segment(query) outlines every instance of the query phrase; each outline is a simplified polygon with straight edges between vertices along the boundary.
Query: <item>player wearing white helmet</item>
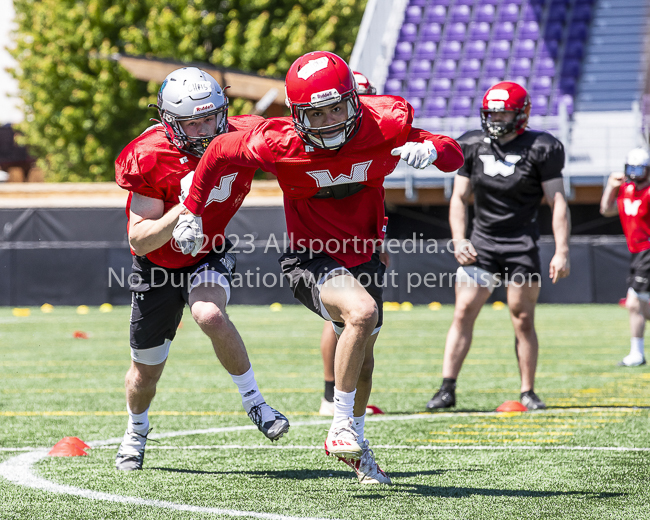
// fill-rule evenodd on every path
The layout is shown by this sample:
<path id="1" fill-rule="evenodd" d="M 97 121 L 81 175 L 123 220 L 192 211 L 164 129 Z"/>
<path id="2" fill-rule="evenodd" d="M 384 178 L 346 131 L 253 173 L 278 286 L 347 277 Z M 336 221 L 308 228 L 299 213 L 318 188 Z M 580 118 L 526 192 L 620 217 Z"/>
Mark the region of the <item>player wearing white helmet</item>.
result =
<path id="1" fill-rule="evenodd" d="M 644 353 L 644 336 L 646 320 L 650 319 L 650 153 L 647 148 L 636 148 L 628 152 L 624 172 L 615 172 L 611 174 L 601 200 L 600 212 L 605 216 L 619 215 L 632 258 L 628 280 L 628 289 L 626 299 L 626 306 L 629 312 L 631 336 L 631 347 L 629 353 L 618 365 L 632 367 L 646 364 Z"/>
<path id="2" fill-rule="evenodd" d="M 231 131 L 246 130 L 262 122 L 263 118 L 252 116 L 227 117 L 228 104 L 222 88 L 209 74 L 195 67 L 174 70 L 164 81 L 159 92 L 157 107 L 162 120 L 127 145 L 116 160 L 116 182 L 130 192 L 127 203 L 128 236 L 133 258 L 132 274 L 129 278 L 132 295 L 132 310 L 130 324 L 131 365 L 125 379 L 127 407 L 129 415 L 128 425 L 116 458 L 116 468 L 120 470 L 138 470 L 142 468 L 149 426 L 148 411 L 186 304 L 190 306 L 192 317 L 211 341 L 215 353 L 238 387 L 244 408 L 255 425 L 272 441 L 279 439 L 290 428 L 286 417 L 266 404 L 258 387 L 242 340 L 226 312 L 236 258 L 230 251 L 232 245 L 224 238 L 225 228 L 250 189 L 255 168 L 229 167 L 228 181 L 212 194 L 221 204 L 208 204 L 196 231 L 202 235 L 203 251 L 190 257 L 187 245 L 172 234 L 175 225 L 186 216 L 182 205 L 200 158 L 216 136 Z"/>

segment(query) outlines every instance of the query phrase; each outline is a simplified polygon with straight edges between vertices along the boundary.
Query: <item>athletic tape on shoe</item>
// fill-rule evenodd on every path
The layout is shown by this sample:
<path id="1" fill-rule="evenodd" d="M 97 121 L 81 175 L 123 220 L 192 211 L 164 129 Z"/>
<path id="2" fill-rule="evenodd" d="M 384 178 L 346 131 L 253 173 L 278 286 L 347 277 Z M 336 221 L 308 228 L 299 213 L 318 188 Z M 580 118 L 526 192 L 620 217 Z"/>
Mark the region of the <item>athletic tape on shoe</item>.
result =
<path id="1" fill-rule="evenodd" d="M 147 349 L 135 349 L 131 348 L 131 357 L 133 361 L 145 365 L 154 366 L 162 363 L 167 359 L 171 343 L 171 340 L 168 339 L 161 345 Z"/>

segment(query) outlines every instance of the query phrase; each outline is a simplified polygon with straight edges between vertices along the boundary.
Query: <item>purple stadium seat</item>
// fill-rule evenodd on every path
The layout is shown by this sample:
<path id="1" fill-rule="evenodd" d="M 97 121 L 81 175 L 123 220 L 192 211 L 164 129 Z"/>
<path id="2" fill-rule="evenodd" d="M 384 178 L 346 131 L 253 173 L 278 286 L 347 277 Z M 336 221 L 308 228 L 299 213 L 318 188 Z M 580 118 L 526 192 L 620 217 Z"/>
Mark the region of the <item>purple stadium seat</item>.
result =
<path id="1" fill-rule="evenodd" d="M 486 68 L 486 73 L 488 76 L 504 78 L 506 67 L 506 61 L 500 58 L 488 61 Z"/>
<path id="2" fill-rule="evenodd" d="M 465 41 L 465 35 L 467 31 L 467 25 L 463 23 L 460 22 L 451 24 L 448 28 L 446 36 L 448 40 Z"/>
<path id="3" fill-rule="evenodd" d="M 495 6 L 501 3 L 501 0 L 482 0 L 481 3 L 485 5 L 491 5 Z"/>
<path id="4" fill-rule="evenodd" d="M 462 96 L 474 97 L 476 91 L 476 80 L 472 78 L 458 78 L 455 83 L 457 93 Z"/>
<path id="5" fill-rule="evenodd" d="M 588 27 L 586 23 L 582 22 L 577 22 L 570 25 L 569 30 L 569 39 L 573 39 L 586 40 L 588 32 Z"/>
<path id="6" fill-rule="evenodd" d="M 451 0 L 435 0 L 435 2 L 435 4 L 445 6 L 447 7 L 452 3 Z M 434 3 L 434 2 L 430 2 L 430 3 Z"/>
<path id="7" fill-rule="evenodd" d="M 548 96 L 551 92 L 553 80 L 551 77 L 545 76 L 536 76 L 531 79 L 531 92 Z"/>
<path id="8" fill-rule="evenodd" d="M 448 78 L 436 78 L 431 80 L 430 87 L 430 92 L 436 96 L 448 98 L 451 94 L 451 80 Z"/>
<path id="9" fill-rule="evenodd" d="M 447 112 L 447 99 L 442 97 L 434 97 L 426 99 L 423 109 L 423 113 L 424 117 L 442 117 L 446 116 Z"/>
<path id="10" fill-rule="evenodd" d="M 483 22 L 492 23 L 495 19 L 495 6 L 488 4 L 482 4 L 476 8 L 476 12 L 475 19 L 478 22 Z"/>
<path id="11" fill-rule="evenodd" d="M 549 10 L 548 23 L 553 22 L 557 22 L 564 23 L 566 16 L 566 9 L 565 5 L 561 4 L 552 4 Z"/>
<path id="12" fill-rule="evenodd" d="M 501 40 L 512 40 L 514 37 L 514 31 L 515 27 L 512 22 L 504 22 L 497 25 L 495 32 L 495 38 Z"/>
<path id="13" fill-rule="evenodd" d="M 433 60 L 436 56 L 437 47 L 435 42 L 431 41 L 423 41 L 416 44 L 415 50 L 414 57 L 420 59 L 428 59 Z"/>
<path id="14" fill-rule="evenodd" d="M 432 63 L 430 60 L 422 59 L 412 60 L 409 75 L 410 78 L 425 78 L 429 79 L 432 75 Z"/>
<path id="15" fill-rule="evenodd" d="M 418 6 L 422 7 L 426 6 L 427 2 L 427 0 L 410 0 L 409 2 L 409 6 L 417 5 Z"/>
<path id="16" fill-rule="evenodd" d="M 580 61 L 576 59 L 568 59 L 563 62 L 562 69 L 562 77 L 575 77 L 579 76 L 581 67 Z"/>
<path id="17" fill-rule="evenodd" d="M 559 43 L 557 40 L 544 40 L 540 42 L 538 49 L 539 56 L 542 58 L 551 58 L 555 59 L 558 55 Z"/>
<path id="18" fill-rule="evenodd" d="M 523 8 L 522 21 L 535 21 L 539 22 L 541 18 L 543 9 L 539 6 L 534 6 L 528 5 Z"/>
<path id="19" fill-rule="evenodd" d="M 480 77 L 481 71 L 481 62 L 476 59 L 470 59 L 468 60 L 464 60 L 461 62 L 460 71 L 459 75 L 463 77 L 474 78 Z"/>
<path id="20" fill-rule="evenodd" d="M 553 76 L 555 73 L 555 63 L 553 59 L 548 57 L 544 57 L 539 59 L 535 67 L 535 74 L 538 75 Z"/>
<path id="21" fill-rule="evenodd" d="M 422 104 L 422 99 L 418 97 L 406 97 L 405 99 L 410 103 L 414 110 L 416 118 L 417 117 L 419 116 L 422 108 L 423 102 Z"/>
<path id="22" fill-rule="evenodd" d="M 413 23 L 418 24 L 422 20 L 423 12 L 423 7 L 415 5 L 411 5 L 406 8 L 404 23 Z"/>
<path id="23" fill-rule="evenodd" d="M 437 60 L 436 62 L 437 68 L 435 76 L 441 78 L 452 78 L 456 76 L 457 63 L 455 60 L 448 59 L 444 60 Z"/>
<path id="24" fill-rule="evenodd" d="M 451 9 L 451 22 L 461 22 L 465 24 L 469 22 L 471 17 L 471 10 L 469 6 L 465 5 L 454 5 Z"/>
<path id="25" fill-rule="evenodd" d="M 593 7 L 589 4 L 577 4 L 574 8 L 572 19 L 573 22 L 578 21 L 587 22 L 591 19 Z"/>
<path id="26" fill-rule="evenodd" d="M 516 58 L 511 65 L 510 74 L 517 76 L 521 76 L 525 78 L 530 77 L 532 64 L 531 59 L 523 57 L 525 58 Z"/>
<path id="27" fill-rule="evenodd" d="M 384 94 L 389 95 L 402 96 L 402 83 L 399 79 L 389 78 L 386 82 L 384 86 Z"/>
<path id="28" fill-rule="evenodd" d="M 517 22 L 519 18 L 519 6 L 512 3 L 508 3 L 501 6 L 498 18 L 500 22 Z"/>
<path id="29" fill-rule="evenodd" d="M 517 58 L 528 58 L 532 59 L 535 54 L 535 45 L 536 45 L 534 40 L 516 40 L 514 43 L 514 56 Z"/>
<path id="30" fill-rule="evenodd" d="M 410 42 L 398 42 L 395 49 L 394 59 L 404 60 L 408 60 L 412 57 L 413 51 L 413 44 Z"/>
<path id="31" fill-rule="evenodd" d="M 462 46 L 460 42 L 456 41 L 443 41 L 440 45 L 440 57 L 443 58 L 458 60 L 461 56 Z"/>
<path id="32" fill-rule="evenodd" d="M 479 82 L 479 94 L 481 98 L 484 96 L 488 89 L 494 85 L 502 80 L 501 78 L 491 77 L 483 77 Z"/>
<path id="33" fill-rule="evenodd" d="M 451 99 L 450 103 L 450 107 L 449 116 L 459 116 L 468 117 L 472 115 L 472 99 L 469 97 L 463 97 L 456 97 Z"/>
<path id="34" fill-rule="evenodd" d="M 526 21 L 522 26 L 519 34 L 519 38 L 523 39 L 527 39 L 538 40 L 539 38 L 539 26 L 538 22 L 534 21 Z"/>
<path id="35" fill-rule="evenodd" d="M 566 77 L 560 79 L 559 87 L 561 92 L 564 94 L 571 95 L 571 96 L 575 95 L 576 81 L 573 77 Z"/>
<path id="36" fill-rule="evenodd" d="M 502 58 L 507 59 L 510 55 L 511 45 L 510 41 L 506 40 L 494 40 L 490 48 L 489 54 L 491 58 Z"/>
<path id="37" fill-rule="evenodd" d="M 552 115 L 557 115 L 559 111 L 559 106 L 560 102 L 564 103 L 566 107 L 567 112 L 570 116 L 574 111 L 574 102 L 572 96 L 566 95 L 558 95 L 551 104 L 550 111 Z"/>
<path id="38" fill-rule="evenodd" d="M 426 16 L 426 21 L 431 23 L 432 22 L 442 24 L 446 23 L 447 13 L 447 8 L 442 5 L 434 5 L 429 7 Z"/>
<path id="39" fill-rule="evenodd" d="M 543 95 L 533 95 L 531 98 L 531 115 L 535 115 L 546 116 L 548 112 L 548 100 L 547 96 Z"/>
<path id="40" fill-rule="evenodd" d="M 409 81 L 408 84 L 407 93 L 408 97 L 425 97 L 427 90 L 427 80 L 423 78 L 416 78 Z"/>
<path id="41" fill-rule="evenodd" d="M 465 57 L 469 59 L 478 59 L 482 60 L 485 56 L 487 45 L 485 41 L 479 40 L 471 41 L 466 43 Z"/>
<path id="42" fill-rule="evenodd" d="M 426 41 L 439 42 L 441 38 L 441 34 L 442 32 L 440 24 L 436 23 L 428 23 L 424 25 L 422 31 L 421 40 Z"/>
<path id="43" fill-rule="evenodd" d="M 479 22 L 470 24 L 469 36 L 471 40 L 477 40 L 486 41 L 490 40 L 490 35 L 491 27 L 489 23 L 483 22 Z"/>
<path id="44" fill-rule="evenodd" d="M 521 5 L 523 2 L 523 0 L 508 0 L 508 3 L 517 5 Z"/>
<path id="45" fill-rule="evenodd" d="M 544 33 L 544 40 L 561 40 L 563 33 L 563 26 L 561 22 L 548 22 L 545 28 Z"/>
<path id="46" fill-rule="evenodd" d="M 400 30 L 399 39 L 401 41 L 405 41 L 412 42 L 417 39 L 417 25 L 411 23 L 403 24 Z"/>
<path id="47" fill-rule="evenodd" d="M 568 58 L 578 59 L 578 60 L 582 59 L 584 52 L 584 43 L 580 40 L 569 40 L 566 44 L 564 53 L 565 59 Z"/>
<path id="48" fill-rule="evenodd" d="M 475 0 L 457 0 L 456 3 L 456 5 L 462 5 L 473 6 L 475 2 Z"/>
<path id="49" fill-rule="evenodd" d="M 389 67 L 389 77 L 397 79 L 403 79 L 406 77 L 407 67 L 407 62 L 403 60 L 394 60 Z"/>

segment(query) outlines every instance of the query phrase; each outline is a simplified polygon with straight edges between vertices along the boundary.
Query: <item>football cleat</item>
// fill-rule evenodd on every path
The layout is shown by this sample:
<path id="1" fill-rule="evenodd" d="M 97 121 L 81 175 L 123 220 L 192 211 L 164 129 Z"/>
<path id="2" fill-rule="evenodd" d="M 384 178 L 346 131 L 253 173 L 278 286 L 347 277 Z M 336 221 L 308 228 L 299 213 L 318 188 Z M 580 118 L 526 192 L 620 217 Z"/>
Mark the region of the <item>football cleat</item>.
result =
<path id="1" fill-rule="evenodd" d="M 455 400 L 455 390 L 451 389 L 445 389 L 441 388 L 434 394 L 431 400 L 427 403 L 426 408 L 427 411 L 431 411 L 437 409 L 445 408 L 454 407 L 456 403 Z"/>
<path id="2" fill-rule="evenodd" d="M 264 402 L 252 406 L 247 414 L 251 420 L 265 436 L 273 442 L 280 439 L 289 430 L 290 426 L 288 419 L 283 414 L 272 408 Z M 274 419 L 266 421 L 263 418 L 264 412 L 267 412 L 267 417 L 270 417 L 269 411 L 273 414 Z"/>
<path id="3" fill-rule="evenodd" d="M 146 434 L 140 434 L 134 431 L 126 431 L 122 442 L 118 450 L 116 457 L 116 469 L 125 471 L 140 470 L 142 469 L 147 438 L 152 429 L 149 429 Z"/>
<path id="4" fill-rule="evenodd" d="M 520 402 L 529 410 L 546 409 L 546 404 L 535 394 L 533 390 L 530 390 L 526 392 L 522 392 L 520 398 Z"/>
<path id="5" fill-rule="evenodd" d="M 357 460 L 352 460 L 345 457 L 336 457 L 354 470 L 360 484 L 392 484 L 390 477 L 379 467 L 375 460 L 373 451 L 369 446 L 369 440 L 365 439 L 360 445 L 363 452 L 361 458 Z"/>
<path id="6" fill-rule="evenodd" d="M 333 416 L 334 414 L 334 402 L 331 402 L 324 398 L 326 397 L 322 397 L 319 411 L 319 415 L 322 416 Z"/>
<path id="7" fill-rule="evenodd" d="M 343 457 L 356 460 L 361 458 L 363 451 L 357 441 L 359 435 L 351 428 L 352 419 L 349 419 L 347 425 L 331 428 L 325 441 L 325 448 L 326 454 L 339 457 Z"/>
<path id="8" fill-rule="evenodd" d="M 645 357 L 641 355 L 642 356 L 632 354 L 628 354 L 622 361 L 616 365 L 621 366 L 631 367 L 645 365 L 646 363 Z"/>

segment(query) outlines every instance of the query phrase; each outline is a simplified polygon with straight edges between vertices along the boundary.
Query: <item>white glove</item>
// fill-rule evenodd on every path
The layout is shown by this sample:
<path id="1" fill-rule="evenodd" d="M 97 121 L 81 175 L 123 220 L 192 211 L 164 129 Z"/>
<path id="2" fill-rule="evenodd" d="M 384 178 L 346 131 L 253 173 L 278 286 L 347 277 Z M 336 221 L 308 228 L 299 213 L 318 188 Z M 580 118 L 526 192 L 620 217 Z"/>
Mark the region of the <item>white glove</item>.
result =
<path id="1" fill-rule="evenodd" d="M 191 254 L 194 258 L 201 249 L 203 245 L 203 239 L 202 218 L 191 213 L 179 215 L 178 221 L 172 233 L 174 239 L 183 254 Z"/>
<path id="2" fill-rule="evenodd" d="M 408 165 L 417 168 L 422 169 L 433 163 L 437 158 L 437 152 L 432 142 L 430 141 L 426 141 L 422 143 L 416 142 L 406 142 L 403 146 L 395 148 L 391 151 L 391 155 L 396 156 L 400 156 L 402 160 L 406 161 Z"/>

